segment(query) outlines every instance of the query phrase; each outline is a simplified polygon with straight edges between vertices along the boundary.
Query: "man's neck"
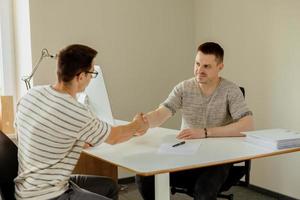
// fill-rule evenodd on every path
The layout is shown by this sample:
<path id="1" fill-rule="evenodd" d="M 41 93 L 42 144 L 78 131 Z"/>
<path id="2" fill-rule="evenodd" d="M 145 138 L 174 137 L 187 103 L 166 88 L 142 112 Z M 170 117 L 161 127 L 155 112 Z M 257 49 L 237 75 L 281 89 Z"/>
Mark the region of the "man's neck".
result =
<path id="1" fill-rule="evenodd" d="M 212 94 L 218 86 L 221 80 L 221 78 L 219 77 L 214 81 L 206 83 L 199 83 L 199 86 L 202 92 L 205 96 L 208 96 Z"/>
<path id="2" fill-rule="evenodd" d="M 57 82 L 57 83 L 53 85 L 53 88 L 57 91 L 62 93 L 66 93 L 70 95 L 75 98 L 76 98 L 76 94 L 77 92 L 73 85 L 71 84 L 66 84 L 62 82 Z"/>

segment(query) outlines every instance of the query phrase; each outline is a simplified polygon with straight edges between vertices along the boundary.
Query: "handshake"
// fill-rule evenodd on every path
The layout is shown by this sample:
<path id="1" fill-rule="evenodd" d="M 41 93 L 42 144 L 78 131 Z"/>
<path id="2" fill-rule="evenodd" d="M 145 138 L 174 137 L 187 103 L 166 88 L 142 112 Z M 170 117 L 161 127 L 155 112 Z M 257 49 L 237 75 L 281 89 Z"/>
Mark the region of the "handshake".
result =
<path id="1" fill-rule="evenodd" d="M 135 134 L 133 135 L 138 135 L 138 136 L 142 135 L 146 133 L 150 126 L 149 127 L 149 122 L 146 116 L 142 113 L 137 113 L 139 114 L 136 114 L 132 121 L 133 126 L 134 124 Z"/>

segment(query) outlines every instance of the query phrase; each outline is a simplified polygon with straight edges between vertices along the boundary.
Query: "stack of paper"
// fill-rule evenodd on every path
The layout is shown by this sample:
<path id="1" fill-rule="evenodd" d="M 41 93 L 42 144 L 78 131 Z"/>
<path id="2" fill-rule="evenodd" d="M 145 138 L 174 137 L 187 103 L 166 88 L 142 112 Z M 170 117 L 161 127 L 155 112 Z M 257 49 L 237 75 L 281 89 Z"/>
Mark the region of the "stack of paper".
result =
<path id="1" fill-rule="evenodd" d="M 287 148 L 300 147 L 300 132 L 293 131 L 285 129 L 266 129 L 262 130 L 244 132 L 241 132 L 246 135 L 246 141 L 259 145 L 267 147 L 274 149 L 283 149 Z"/>

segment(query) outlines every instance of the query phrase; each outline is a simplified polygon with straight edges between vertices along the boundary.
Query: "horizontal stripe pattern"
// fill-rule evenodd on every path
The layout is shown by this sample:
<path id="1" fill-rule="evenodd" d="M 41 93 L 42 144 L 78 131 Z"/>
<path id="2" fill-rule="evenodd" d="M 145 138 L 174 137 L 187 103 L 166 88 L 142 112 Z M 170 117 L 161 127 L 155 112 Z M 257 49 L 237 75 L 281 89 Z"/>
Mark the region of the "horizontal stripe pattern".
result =
<path id="1" fill-rule="evenodd" d="M 50 199 L 58 196 L 67 190 L 69 178 L 79 158 L 85 142 L 95 145 L 102 143 L 108 135 L 111 129 L 111 126 L 95 117 L 96 115 L 89 111 L 88 107 L 79 103 L 74 98 L 67 94 L 57 92 L 50 86 L 40 86 L 32 89 L 22 98 L 18 104 L 15 124 L 17 132 L 18 142 L 18 149 L 19 170 L 17 178 L 15 179 L 16 187 L 16 199 Z"/>

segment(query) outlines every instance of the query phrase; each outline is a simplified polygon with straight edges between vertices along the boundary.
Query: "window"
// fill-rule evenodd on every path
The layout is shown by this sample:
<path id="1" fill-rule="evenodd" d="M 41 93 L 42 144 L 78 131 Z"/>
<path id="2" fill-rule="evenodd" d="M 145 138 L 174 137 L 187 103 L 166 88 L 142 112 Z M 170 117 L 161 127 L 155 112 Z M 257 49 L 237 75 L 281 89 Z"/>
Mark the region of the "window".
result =
<path id="1" fill-rule="evenodd" d="M 0 95 L 10 95 L 16 97 L 15 71 L 14 47 L 14 43 L 13 20 L 13 4 L 11 0 L 0 0 Z"/>
<path id="2" fill-rule="evenodd" d="M 3 59 L 2 54 L 3 56 L 2 49 L 2 36 L 1 31 L 2 33 L 1 26 L 0 24 L 0 95 L 4 94 L 3 93 Z"/>

